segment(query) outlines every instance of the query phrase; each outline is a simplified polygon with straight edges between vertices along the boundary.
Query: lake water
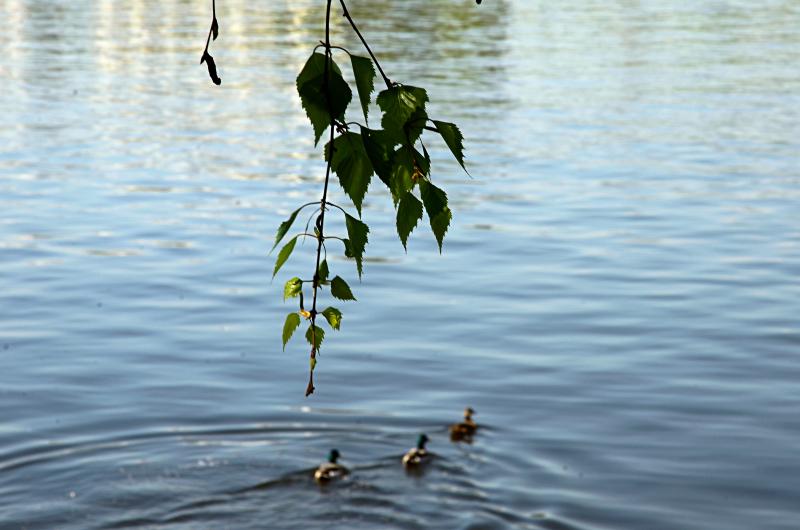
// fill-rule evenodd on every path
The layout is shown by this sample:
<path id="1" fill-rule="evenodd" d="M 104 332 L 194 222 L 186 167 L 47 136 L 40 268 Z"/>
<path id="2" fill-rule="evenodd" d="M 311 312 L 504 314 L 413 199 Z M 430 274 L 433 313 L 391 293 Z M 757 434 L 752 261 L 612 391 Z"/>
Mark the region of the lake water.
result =
<path id="1" fill-rule="evenodd" d="M 218 1 L 221 38 L 211 45 L 224 83 L 216 88 L 198 63 L 211 15 L 206 2 L 2 0 L 0 190 L 0 522 L 2 530 L 339 528 L 612 530 L 798 529 L 800 485 L 800 4 L 794 1 L 551 2 L 535 0 L 352 1 L 350 7 L 392 79 L 429 88 L 431 115 L 463 127 L 471 179 L 463 174 L 440 143 L 430 140 L 434 179 L 448 189 L 455 217 L 441 256 L 428 229 L 413 233 L 407 255 L 395 235 L 391 201 L 382 186 L 373 186 L 363 216 L 373 229 L 362 283 L 346 260 L 330 264 L 351 282 L 359 302 L 347 304 L 341 332 L 329 334 L 317 366 L 315 395 L 304 398 L 309 351 L 298 339 L 281 352 L 282 284 L 291 275 L 310 276 L 313 245 L 302 247 L 271 284 L 272 258 L 267 256 L 275 230 L 296 206 L 319 198 L 325 167 L 295 93 L 294 78 L 323 31 L 324 1 Z M 353 475 L 341 484 L 319 489 L 309 474 L 334 446 Z M 425 431 L 436 458 L 421 476 L 405 475 L 398 458 Z M 450 443 L 445 429 L 470 404 L 484 427 L 471 445 Z M 336 12 L 334 42 L 361 49 Z M 345 203 L 339 185 L 331 185 L 334 200 Z"/>

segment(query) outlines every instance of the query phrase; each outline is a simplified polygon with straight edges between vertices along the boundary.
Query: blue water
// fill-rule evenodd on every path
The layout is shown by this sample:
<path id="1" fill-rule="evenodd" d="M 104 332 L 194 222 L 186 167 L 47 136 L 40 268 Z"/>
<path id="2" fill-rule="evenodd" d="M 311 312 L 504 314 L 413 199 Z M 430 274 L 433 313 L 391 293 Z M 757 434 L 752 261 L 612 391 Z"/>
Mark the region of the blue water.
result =
<path id="1" fill-rule="evenodd" d="M 393 79 L 429 88 L 431 115 L 462 126 L 471 179 L 463 174 L 440 143 L 430 141 L 434 179 L 448 190 L 454 217 L 442 256 L 425 226 L 413 233 L 406 255 L 395 233 L 391 199 L 374 184 L 363 212 L 372 229 L 364 278 L 359 284 L 352 263 L 331 259 L 331 268 L 349 280 L 359 301 L 345 305 L 342 331 L 328 335 L 316 370 L 316 394 L 304 399 L 309 352 L 298 339 L 281 352 L 282 281 L 312 274 L 314 248 L 300 247 L 274 283 L 269 250 L 275 229 L 297 205 L 318 199 L 325 168 L 294 90 L 294 78 L 323 30 L 324 2 L 218 2 L 221 38 L 211 45 L 224 83 L 214 87 L 198 62 L 210 19 L 209 6 L 191 2 L 55 2 L 4 0 L 0 148 L 0 522 L 2 530 L 278 528 L 796 529 L 800 492 L 800 227 L 800 6 L 795 2 L 553 2 L 514 0 L 403 2 L 352 0 L 349 6 Z M 320 489 L 309 476 L 333 446 L 353 472 L 347 481 Z M 404 474 L 398 459 L 423 431 L 436 458 L 420 477 Z M 472 444 L 452 444 L 445 429 L 470 404 L 483 427 Z M 359 43 L 335 15 L 334 41 L 358 51 Z M 334 201 L 348 202 L 335 184 Z"/>

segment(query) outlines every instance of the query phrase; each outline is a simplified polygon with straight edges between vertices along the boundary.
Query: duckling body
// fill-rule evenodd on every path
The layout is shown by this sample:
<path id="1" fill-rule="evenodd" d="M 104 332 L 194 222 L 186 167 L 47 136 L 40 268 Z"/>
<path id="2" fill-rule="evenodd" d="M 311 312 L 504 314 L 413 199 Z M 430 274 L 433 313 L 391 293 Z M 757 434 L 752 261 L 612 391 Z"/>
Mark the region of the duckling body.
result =
<path id="1" fill-rule="evenodd" d="M 471 416 L 476 412 L 469 407 L 464 410 L 464 421 L 462 422 L 450 425 L 449 429 L 451 440 L 455 441 L 466 440 L 470 440 L 477 430 L 478 426 Z"/>
<path id="2" fill-rule="evenodd" d="M 348 474 L 349 470 L 342 465 L 337 463 L 340 453 L 334 448 L 329 454 L 328 461 L 320 465 L 314 472 L 314 479 L 319 483 L 327 483 L 331 481 L 342 477 Z"/>
<path id="3" fill-rule="evenodd" d="M 425 434 L 421 434 L 416 447 L 409 450 L 402 458 L 402 464 L 407 468 L 417 467 L 428 461 L 431 454 L 426 450 L 425 445 L 429 438 Z"/>

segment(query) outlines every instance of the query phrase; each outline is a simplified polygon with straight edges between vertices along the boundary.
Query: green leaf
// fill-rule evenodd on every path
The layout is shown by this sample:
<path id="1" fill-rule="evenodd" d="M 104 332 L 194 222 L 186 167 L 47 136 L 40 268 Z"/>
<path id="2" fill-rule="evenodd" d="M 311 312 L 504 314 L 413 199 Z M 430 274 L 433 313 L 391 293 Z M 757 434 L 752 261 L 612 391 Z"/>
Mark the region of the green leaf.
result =
<path id="1" fill-rule="evenodd" d="M 297 241 L 298 236 L 294 236 L 279 252 L 274 268 L 273 273 L 273 279 L 275 276 L 282 266 L 290 256 L 294 249 Z"/>
<path id="2" fill-rule="evenodd" d="M 377 103 L 384 113 L 381 124 L 383 128 L 388 131 L 395 130 L 401 130 L 414 112 L 418 109 L 424 110 L 428 97 L 426 91 L 421 88 L 410 86 L 395 86 L 379 93 L 377 97 Z"/>
<path id="3" fill-rule="evenodd" d="M 297 78 L 297 88 L 317 77 L 324 74 L 325 70 L 325 54 L 316 52 L 311 54 Z M 332 61 L 333 71 L 340 74 L 342 73 L 334 61 Z"/>
<path id="4" fill-rule="evenodd" d="M 331 124 L 332 118 L 343 120 L 344 113 L 352 97 L 351 90 L 340 74 L 330 72 L 330 89 L 331 98 L 330 105 L 331 113 L 328 112 L 327 98 L 324 87 L 324 75 L 315 78 L 298 89 L 303 106 L 312 124 L 315 134 L 315 146 L 325 131 Z"/>
<path id="5" fill-rule="evenodd" d="M 331 162 L 331 169 L 338 175 L 340 184 L 344 190 L 353 202 L 360 215 L 363 199 L 367 191 L 373 171 L 373 167 L 360 134 L 348 131 L 336 138 L 333 143 L 334 147 L 333 158 Z M 330 147 L 328 144 L 325 150 L 326 160 L 330 159 Z"/>
<path id="6" fill-rule="evenodd" d="M 426 211 L 430 217 L 434 217 L 446 209 L 448 205 L 448 199 L 446 193 L 431 182 L 422 180 L 419 184 L 422 200 L 425 206 Z"/>
<path id="7" fill-rule="evenodd" d="M 327 307 L 322 313 L 326 319 L 331 328 L 339 331 L 342 317 L 341 311 L 334 307 Z"/>
<path id="8" fill-rule="evenodd" d="M 421 197 L 430 221 L 430 224 L 438 243 L 441 253 L 444 236 L 449 226 L 452 217 L 452 213 L 448 206 L 448 201 L 446 193 L 444 191 L 428 181 L 420 181 L 420 189 Z"/>
<path id="9" fill-rule="evenodd" d="M 397 228 L 398 234 L 404 247 L 407 252 L 407 243 L 408 237 L 417 225 L 418 221 L 422 218 L 423 212 L 423 204 L 410 192 L 406 192 L 400 200 L 397 210 Z"/>
<path id="10" fill-rule="evenodd" d="M 413 152 L 405 147 L 401 147 L 394 153 L 393 160 L 394 162 L 390 178 L 389 186 L 391 191 L 393 200 L 396 206 L 402 196 L 414 187 L 414 176 L 415 170 Z"/>
<path id="11" fill-rule="evenodd" d="M 270 253 L 274 250 L 289 230 L 299 213 L 302 209 L 302 207 L 295 210 L 290 216 L 287 220 L 281 223 L 276 234 L 275 241 Z"/>
<path id="12" fill-rule="evenodd" d="M 302 281 L 298 277 L 294 277 L 287 281 L 284 287 L 284 301 L 288 298 L 297 297 L 302 291 Z"/>
<path id="13" fill-rule="evenodd" d="M 425 176 L 430 176 L 430 172 L 431 160 L 430 156 L 424 144 L 425 143 L 420 142 L 422 146 L 423 153 L 421 157 L 422 158 L 418 158 L 420 168 Z M 426 180 L 424 179 L 420 179 L 420 183 Z M 415 150 L 415 151 L 419 157 L 419 152 Z"/>
<path id="14" fill-rule="evenodd" d="M 365 247 L 368 241 L 368 237 L 369 229 L 368 225 L 346 213 L 345 215 L 346 227 L 348 232 L 349 252 L 356 261 L 359 277 L 361 277 L 363 270 L 363 255 Z"/>
<path id="15" fill-rule="evenodd" d="M 306 339 L 313 348 L 318 351 L 324 339 L 325 334 L 324 329 L 312 324 L 309 327 L 305 335 Z"/>
<path id="16" fill-rule="evenodd" d="M 324 131 L 329 127 L 333 118 L 342 119 L 346 108 L 352 99 L 352 91 L 342 77 L 338 66 L 331 60 L 331 70 L 328 74 L 329 82 L 330 102 L 325 89 L 325 54 L 313 53 L 297 78 L 297 89 L 303 106 L 314 128 L 316 144 Z"/>
<path id="17" fill-rule="evenodd" d="M 415 160 L 417 164 L 417 167 L 422 176 L 426 176 L 430 174 L 430 158 L 425 149 L 424 151 L 424 144 L 423 146 L 424 154 L 419 153 L 415 148 L 414 150 Z M 420 177 L 419 173 L 417 176 Z"/>
<path id="18" fill-rule="evenodd" d="M 452 213 L 449 208 L 445 208 L 445 210 L 430 219 L 430 224 L 436 238 L 441 254 L 444 236 L 447 231 L 452 219 Z"/>
<path id="19" fill-rule="evenodd" d="M 451 152 L 462 167 L 466 171 L 463 152 L 464 151 L 463 142 L 463 135 L 455 124 L 434 120 L 432 120 L 437 130 L 445 141 Z"/>
<path id="20" fill-rule="evenodd" d="M 321 283 L 327 281 L 329 273 L 328 265 L 326 260 L 323 260 L 320 265 L 318 271 L 318 281 Z"/>
<path id="21" fill-rule="evenodd" d="M 370 96 L 374 89 L 374 81 L 376 74 L 372 61 L 368 58 L 351 55 L 351 61 L 358 93 L 365 119 L 366 124 L 368 120 L 368 109 L 370 101 Z"/>
<path id="22" fill-rule="evenodd" d="M 283 329 L 282 337 L 283 345 L 283 349 L 285 352 L 285 347 L 288 342 L 291 338 L 296 329 L 300 326 L 301 320 L 299 314 L 294 312 L 287 315 Z"/>
<path id="23" fill-rule="evenodd" d="M 345 301 L 352 300 L 356 300 L 348 284 L 340 277 L 336 275 L 331 283 L 331 294 L 336 298 Z"/>
<path id="24" fill-rule="evenodd" d="M 428 120 L 428 115 L 424 108 L 419 108 L 412 113 L 404 127 L 405 135 L 404 141 L 410 145 L 414 145 L 421 135 Z"/>
<path id="25" fill-rule="evenodd" d="M 366 152 L 371 162 L 373 169 L 380 179 L 389 187 L 390 183 L 392 168 L 393 148 L 395 144 L 385 132 L 381 130 L 372 130 L 365 127 L 361 127 L 362 139 Z"/>

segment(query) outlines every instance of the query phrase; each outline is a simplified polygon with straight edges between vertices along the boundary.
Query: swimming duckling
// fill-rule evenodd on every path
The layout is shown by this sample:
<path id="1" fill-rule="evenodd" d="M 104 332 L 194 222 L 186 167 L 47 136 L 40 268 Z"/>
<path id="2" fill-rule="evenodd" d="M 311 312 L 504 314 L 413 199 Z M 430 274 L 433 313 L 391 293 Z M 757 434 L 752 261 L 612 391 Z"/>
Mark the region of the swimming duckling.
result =
<path id="1" fill-rule="evenodd" d="M 322 464 L 315 470 L 314 479 L 319 483 L 326 483 L 332 480 L 340 478 L 348 474 L 350 470 L 336 462 L 340 455 L 338 449 L 332 449 L 329 454 L 328 461 Z"/>
<path id="2" fill-rule="evenodd" d="M 426 449 L 425 445 L 429 438 L 424 433 L 419 436 L 416 447 L 409 450 L 402 458 L 402 464 L 406 467 L 415 467 L 420 465 L 429 460 L 430 455 Z"/>
<path id="3" fill-rule="evenodd" d="M 472 408 L 467 407 L 464 412 L 464 421 L 462 422 L 450 425 L 449 429 L 451 440 L 455 441 L 464 440 L 469 441 L 476 431 L 478 426 L 472 418 L 472 415 L 476 413 Z"/>

